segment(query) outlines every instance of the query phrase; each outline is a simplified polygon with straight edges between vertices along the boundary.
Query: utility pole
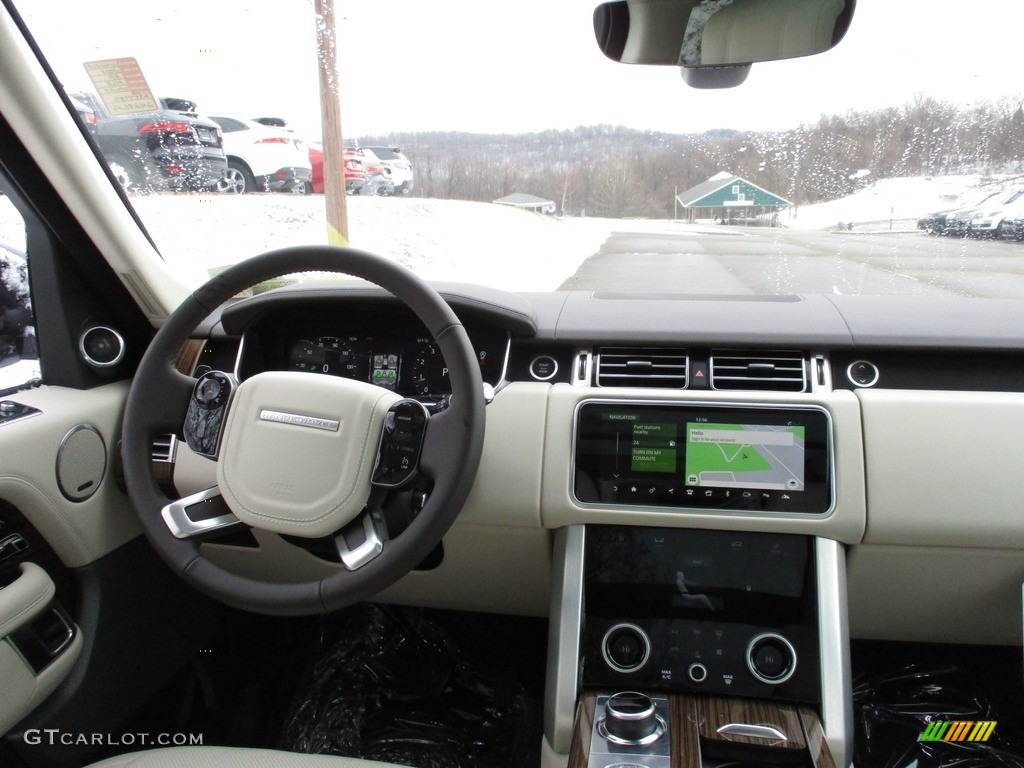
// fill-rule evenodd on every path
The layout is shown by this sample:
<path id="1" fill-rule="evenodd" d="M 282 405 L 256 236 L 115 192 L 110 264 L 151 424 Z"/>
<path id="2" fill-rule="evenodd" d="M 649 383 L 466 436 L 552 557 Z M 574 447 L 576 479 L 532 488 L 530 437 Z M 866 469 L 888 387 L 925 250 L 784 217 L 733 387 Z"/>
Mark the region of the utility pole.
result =
<path id="1" fill-rule="evenodd" d="M 325 198 L 328 235 L 328 242 L 332 245 L 349 246 L 347 207 L 344 177 L 344 147 L 341 118 L 340 93 L 340 80 L 337 65 L 337 35 L 334 10 L 334 0 L 314 0 L 319 81 L 323 148 Z"/>

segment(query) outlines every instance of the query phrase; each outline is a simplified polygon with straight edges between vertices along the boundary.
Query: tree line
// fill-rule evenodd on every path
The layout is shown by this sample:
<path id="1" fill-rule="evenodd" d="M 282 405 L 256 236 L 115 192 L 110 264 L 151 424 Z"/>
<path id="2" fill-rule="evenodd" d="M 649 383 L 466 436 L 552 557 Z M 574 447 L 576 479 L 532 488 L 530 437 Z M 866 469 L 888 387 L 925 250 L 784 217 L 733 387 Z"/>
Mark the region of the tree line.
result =
<path id="1" fill-rule="evenodd" d="M 965 106 L 920 96 L 901 107 L 823 116 L 815 123 L 784 131 L 747 132 L 725 129 L 695 134 L 671 134 L 604 125 L 522 134 L 473 134 L 453 132 L 398 133 L 361 138 L 361 144 L 399 146 L 414 164 L 416 197 L 490 201 L 518 191 L 552 200 L 567 215 L 671 217 L 674 193 L 689 189 L 721 171 L 732 172 L 798 205 L 835 199 L 853 193 L 876 178 L 931 175 L 1020 173 L 1024 168 L 1024 111 L 1019 100 L 1006 99 Z"/>

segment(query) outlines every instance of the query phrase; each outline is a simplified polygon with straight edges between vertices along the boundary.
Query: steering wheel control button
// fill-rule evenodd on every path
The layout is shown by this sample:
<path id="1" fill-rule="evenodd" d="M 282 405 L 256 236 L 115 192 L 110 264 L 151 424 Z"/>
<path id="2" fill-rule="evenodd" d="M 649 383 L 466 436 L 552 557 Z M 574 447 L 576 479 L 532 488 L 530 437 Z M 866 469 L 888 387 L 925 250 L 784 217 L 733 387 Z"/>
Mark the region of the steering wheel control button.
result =
<path id="1" fill-rule="evenodd" d="M 193 397 L 196 403 L 206 409 L 214 409 L 223 407 L 226 403 L 231 391 L 232 383 L 230 378 L 225 373 L 214 371 L 203 375 L 194 386 Z"/>
<path id="2" fill-rule="evenodd" d="M 218 450 L 226 407 L 233 389 L 233 380 L 226 374 L 219 371 L 213 371 L 204 375 L 196 382 L 186 415 L 183 431 L 186 443 L 196 453 L 209 457 L 216 457 Z"/>
<path id="3" fill-rule="evenodd" d="M 392 405 L 386 414 L 376 461 L 371 481 L 373 485 L 388 488 L 395 488 L 403 486 L 413 479 L 417 472 L 429 414 L 424 405 L 417 400 L 403 399 Z"/>
<path id="4" fill-rule="evenodd" d="M 646 633 L 636 625 L 625 623 L 614 626 L 606 632 L 602 641 L 602 652 L 605 662 L 615 671 L 626 673 L 638 671 L 646 664 L 650 656 L 651 648 L 650 641 Z"/>
<path id="5" fill-rule="evenodd" d="M 767 633 L 755 637 L 747 648 L 747 664 L 750 671 L 761 682 L 776 685 L 786 681 L 792 676 L 796 669 L 797 657 L 795 649 L 785 637 L 777 634 Z"/>
<path id="6" fill-rule="evenodd" d="M 846 375 L 851 384 L 859 388 L 868 388 L 874 386 L 878 382 L 880 375 L 878 368 L 871 362 L 863 360 L 852 362 L 847 368 Z"/>

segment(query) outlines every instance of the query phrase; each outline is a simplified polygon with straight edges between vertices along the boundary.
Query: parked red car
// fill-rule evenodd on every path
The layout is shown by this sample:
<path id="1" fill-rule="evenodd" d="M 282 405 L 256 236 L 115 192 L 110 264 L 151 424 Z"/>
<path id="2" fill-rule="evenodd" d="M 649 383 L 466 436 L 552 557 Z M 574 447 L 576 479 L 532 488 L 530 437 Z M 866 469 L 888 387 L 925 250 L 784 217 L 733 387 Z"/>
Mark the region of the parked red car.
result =
<path id="1" fill-rule="evenodd" d="M 366 181 L 366 173 L 363 166 L 362 158 L 355 151 L 345 150 L 344 155 L 344 170 L 346 194 L 359 194 L 362 190 Z M 312 176 L 311 187 L 313 193 L 323 193 L 325 189 L 324 174 L 323 148 L 321 144 L 312 144 L 308 144 L 310 161 L 312 168 Z"/>
<path id="2" fill-rule="evenodd" d="M 358 150 L 344 149 L 344 170 L 346 193 L 352 195 L 360 194 L 383 195 L 394 195 L 395 187 L 390 168 L 385 165 L 367 162 L 365 157 Z M 309 155 L 312 168 L 312 178 L 311 187 L 313 193 L 324 193 L 324 174 L 323 149 L 321 144 L 309 144 Z"/>

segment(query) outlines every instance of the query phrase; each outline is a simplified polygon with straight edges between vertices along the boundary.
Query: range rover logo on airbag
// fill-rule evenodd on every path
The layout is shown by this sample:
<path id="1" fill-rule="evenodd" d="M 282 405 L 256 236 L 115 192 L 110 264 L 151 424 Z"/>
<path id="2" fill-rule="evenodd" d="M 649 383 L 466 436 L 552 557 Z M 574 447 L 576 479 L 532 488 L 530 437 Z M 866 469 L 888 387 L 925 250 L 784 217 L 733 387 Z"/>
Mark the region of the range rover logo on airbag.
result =
<path id="1" fill-rule="evenodd" d="M 340 421 L 333 420 L 263 409 L 260 414 L 260 420 L 294 425 L 330 431 L 338 431 L 340 427 Z"/>

